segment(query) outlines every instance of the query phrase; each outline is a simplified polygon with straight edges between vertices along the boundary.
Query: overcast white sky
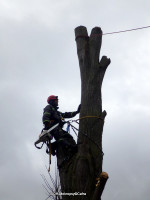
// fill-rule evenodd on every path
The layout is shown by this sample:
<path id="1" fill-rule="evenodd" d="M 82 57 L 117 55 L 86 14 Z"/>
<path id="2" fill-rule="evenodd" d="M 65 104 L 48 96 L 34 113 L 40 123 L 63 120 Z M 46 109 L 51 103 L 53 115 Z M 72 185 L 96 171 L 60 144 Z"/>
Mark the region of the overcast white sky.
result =
<path id="1" fill-rule="evenodd" d="M 42 128 L 42 122 L 41 120 L 43 109 L 46 105 L 46 99 L 51 94 L 59 95 L 59 106 L 61 111 L 72 111 L 76 110 L 80 102 L 80 75 L 74 34 L 74 30 L 77 26 L 82 25 L 86 26 L 90 35 L 92 27 L 100 26 L 104 33 L 150 25 L 150 2 L 147 0 L 105 0 L 100 1 L 96 0 L 35 0 L 0 0 L 0 91 L 1 101 L 0 108 L 1 112 L 0 137 L 0 149 L 1 153 L 0 164 L 0 198 L 3 200 L 42 200 L 46 198 L 45 192 L 42 186 L 42 181 L 40 174 L 47 174 L 45 167 L 48 163 L 48 157 L 45 153 L 45 147 L 41 151 L 36 149 L 33 144 Z M 142 30 L 112 35 L 103 36 L 101 55 L 105 55 L 111 58 L 111 64 L 108 68 L 104 79 L 102 91 L 103 103 L 103 107 L 108 113 L 105 123 L 103 135 L 103 141 L 104 161 L 103 170 L 109 173 L 109 179 L 103 194 L 103 200 L 149 200 L 150 192 L 150 177 L 149 173 L 150 165 L 150 92 L 150 29 L 144 29 Z M 52 169 L 56 168 L 53 159 Z"/>

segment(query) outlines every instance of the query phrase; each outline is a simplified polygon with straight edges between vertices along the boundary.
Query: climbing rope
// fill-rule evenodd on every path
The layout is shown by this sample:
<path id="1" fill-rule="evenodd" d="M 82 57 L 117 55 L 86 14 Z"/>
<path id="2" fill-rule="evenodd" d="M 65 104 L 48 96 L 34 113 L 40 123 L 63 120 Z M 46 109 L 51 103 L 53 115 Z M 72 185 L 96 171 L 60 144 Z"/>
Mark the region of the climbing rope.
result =
<path id="1" fill-rule="evenodd" d="M 49 141 L 49 165 L 48 172 L 50 172 L 51 159 L 51 141 Z"/>

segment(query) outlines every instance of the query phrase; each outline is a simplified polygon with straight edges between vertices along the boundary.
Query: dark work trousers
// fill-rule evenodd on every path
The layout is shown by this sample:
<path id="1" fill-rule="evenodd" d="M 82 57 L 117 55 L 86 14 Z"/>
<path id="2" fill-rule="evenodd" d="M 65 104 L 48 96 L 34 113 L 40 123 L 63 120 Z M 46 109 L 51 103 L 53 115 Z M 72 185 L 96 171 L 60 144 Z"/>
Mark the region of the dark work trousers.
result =
<path id="1" fill-rule="evenodd" d="M 51 132 L 51 133 L 54 138 L 57 142 L 61 142 L 64 147 L 64 145 L 70 147 L 76 145 L 76 144 L 73 138 L 70 134 L 59 127 L 58 128 L 54 128 L 56 129 Z"/>
<path id="2" fill-rule="evenodd" d="M 52 131 L 50 133 L 54 138 L 56 141 L 52 143 L 51 142 L 52 148 L 52 149 L 55 153 L 56 148 L 57 150 L 57 145 L 58 143 L 62 145 L 63 148 L 67 150 L 68 149 L 72 149 L 76 151 L 76 143 L 72 136 L 67 132 L 63 130 L 59 125 L 58 127 L 57 127 Z M 44 130 L 47 130 L 51 127 L 49 126 L 45 126 Z"/>

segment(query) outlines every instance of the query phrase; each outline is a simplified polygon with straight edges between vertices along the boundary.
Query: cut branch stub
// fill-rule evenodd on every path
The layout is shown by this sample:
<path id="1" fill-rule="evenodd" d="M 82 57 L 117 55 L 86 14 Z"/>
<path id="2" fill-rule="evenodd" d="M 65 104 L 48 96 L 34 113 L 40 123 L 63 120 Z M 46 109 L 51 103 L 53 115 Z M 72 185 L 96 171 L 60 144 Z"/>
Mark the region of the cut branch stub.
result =
<path id="1" fill-rule="evenodd" d="M 102 56 L 102 57 L 99 63 L 99 68 L 101 79 L 101 84 L 99 85 L 102 85 L 103 77 L 104 79 L 105 72 L 108 66 L 111 62 L 110 58 L 107 58 L 107 56 Z"/>
<path id="2" fill-rule="evenodd" d="M 91 200 L 97 200 L 101 199 L 102 194 L 105 187 L 105 185 L 109 177 L 107 173 L 106 172 L 102 172 L 97 179 L 97 182 L 95 190 L 93 197 L 93 199 Z"/>
<path id="3" fill-rule="evenodd" d="M 111 62 L 111 60 L 105 56 L 102 56 L 102 57 L 99 64 L 100 69 L 105 70 L 106 70 L 108 66 Z"/>

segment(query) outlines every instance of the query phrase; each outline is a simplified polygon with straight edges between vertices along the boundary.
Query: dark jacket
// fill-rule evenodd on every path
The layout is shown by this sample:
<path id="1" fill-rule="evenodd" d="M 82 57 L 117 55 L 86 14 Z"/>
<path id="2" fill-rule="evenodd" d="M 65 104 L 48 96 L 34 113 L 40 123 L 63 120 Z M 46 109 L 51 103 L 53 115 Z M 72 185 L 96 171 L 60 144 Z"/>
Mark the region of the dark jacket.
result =
<path id="1" fill-rule="evenodd" d="M 51 105 L 47 105 L 44 109 L 42 120 L 45 125 L 49 123 L 49 124 L 53 125 L 59 122 L 59 123 L 61 122 L 63 118 L 71 118 L 75 116 L 78 112 L 77 111 L 73 112 L 66 112 L 64 113 L 60 112 L 57 110 L 58 108 Z"/>

